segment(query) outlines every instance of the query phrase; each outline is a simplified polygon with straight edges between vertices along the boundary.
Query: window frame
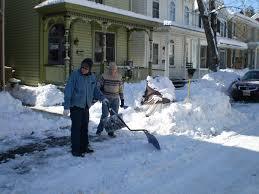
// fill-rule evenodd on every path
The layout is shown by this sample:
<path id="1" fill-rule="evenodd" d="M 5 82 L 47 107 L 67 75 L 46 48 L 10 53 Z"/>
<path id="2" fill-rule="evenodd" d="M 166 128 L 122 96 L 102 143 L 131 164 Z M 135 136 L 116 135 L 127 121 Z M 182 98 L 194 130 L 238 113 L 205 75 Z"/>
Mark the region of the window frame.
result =
<path id="1" fill-rule="evenodd" d="M 152 53 L 153 51 L 152 55 L 153 57 L 152 61 L 152 64 L 157 65 L 158 65 L 159 61 L 159 44 L 157 43 L 153 43 Z M 157 52 L 155 55 L 154 51 L 155 53 L 155 45 L 157 47 L 156 50 L 157 48 Z M 156 60 L 155 58 L 156 56 Z"/>
<path id="2" fill-rule="evenodd" d="M 114 46 L 113 50 L 114 54 L 114 60 L 112 61 L 108 61 L 111 62 L 115 62 L 116 60 L 116 33 L 114 32 L 106 32 L 106 58 L 105 60 L 107 60 L 107 49 L 109 49 L 109 47 L 107 47 L 108 43 L 107 45 L 107 34 L 115 36 L 114 37 Z M 97 61 L 96 58 L 96 34 L 104 35 L 102 34 L 105 32 L 99 31 L 95 31 L 94 34 L 94 41 L 93 54 L 94 62 L 98 64 L 102 63 L 102 61 Z M 100 46 L 100 49 L 102 49 L 102 45 L 98 45 Z M 103 51 L 99 52 L 102 53 L 102 52 Z M 102 41 L 101 39 L 100 41 Z"/>
<path id="3" fill-rule="evenodd" d="M 47 50 L 48 56 L 48 65 L 64 65 L 65 53 L 65 36 L 64 38 L 65 32 L 65 25 L 62 23 L 58 23 L 51 26 L 48 31 L 48 52 Z M 61 36 L 51 36 L 51 31 L 55 26 L 59 26 L 63 27 L 63 35 Z M 58 46 L 58 49 L 51 49 L 52 50 L 54 51 L 57 50 L 57 61 L 50 59 L 51 55 L 50 51 L 50 43 L 51 45 L 50 39 L 52 39 L 52 44 Z M 56 41 L 53 41 L 54 40 Z"/>
<path id="4" fill-rule="evenodd" d="M 160 4 L 158 0 L 153 0 L 152 5 L 152 17 L 155 18 L 159 18 L 160 16 L 159 7 L 160 9 Z M 155 7 L 155 4 L 159 6 L 157 7 Z"/>
<path id="5" fill-rule="evenodd" d="M 201 45 L 200 50 L 200 69 L 207 69 L 208 68 L 207 63 L 207 46 L 205 45 Z M 204 49 L 204 52 L 202 52 L 202 49 Z M 204 66 L 202 62 L 202 61 L 204 61 Z M 205 55 L 202 55 L 203 54 Z"/>
<path id="6" fill-rule="evenodd" d="M 174 1 L 174 0 L 170 2 L 169 11 L 169 19 L 172 21 L 176 21 L 176 5 Z"/>
<path id="7" fill-rule="evenodd" d="M 184 24 L 186 25 L 190 25 L 190 10 L 188 6 L 186 5 L 184 8 Z"/>

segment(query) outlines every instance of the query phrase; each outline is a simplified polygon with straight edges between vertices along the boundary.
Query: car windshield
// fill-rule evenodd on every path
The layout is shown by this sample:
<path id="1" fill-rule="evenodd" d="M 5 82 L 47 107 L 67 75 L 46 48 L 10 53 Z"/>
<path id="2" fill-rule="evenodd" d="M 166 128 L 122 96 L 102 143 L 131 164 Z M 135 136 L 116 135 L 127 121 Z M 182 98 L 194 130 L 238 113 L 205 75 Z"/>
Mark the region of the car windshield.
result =
<path id="1" fill-rule="evenodd" d="M 243 77 L 242 80 L 259 80 L 259 71 L 251 71 L 247 72 Z"/>

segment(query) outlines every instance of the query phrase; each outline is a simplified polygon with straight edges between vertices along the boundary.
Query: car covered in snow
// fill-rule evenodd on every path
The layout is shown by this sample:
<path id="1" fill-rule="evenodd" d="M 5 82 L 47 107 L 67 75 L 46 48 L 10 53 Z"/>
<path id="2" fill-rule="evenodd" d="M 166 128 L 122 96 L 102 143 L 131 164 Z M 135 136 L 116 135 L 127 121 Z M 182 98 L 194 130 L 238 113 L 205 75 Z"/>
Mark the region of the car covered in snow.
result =
<path id="1" fill-rule="evenodd" d="M 244 76 L 233 82 L 230 87 L 230 95 L 235 101 L 242 100 L 248 100 L 259 101 L 259 70 L 251 70 L 244 74 Z"/>

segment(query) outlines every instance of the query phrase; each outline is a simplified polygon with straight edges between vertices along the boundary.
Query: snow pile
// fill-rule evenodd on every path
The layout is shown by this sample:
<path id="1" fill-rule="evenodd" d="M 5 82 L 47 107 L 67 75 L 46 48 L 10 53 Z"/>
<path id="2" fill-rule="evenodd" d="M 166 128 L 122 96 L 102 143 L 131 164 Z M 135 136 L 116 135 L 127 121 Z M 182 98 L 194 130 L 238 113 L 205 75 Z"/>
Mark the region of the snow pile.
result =
<path id="1" fill-rule="evenodd" d="M 19 86 L 14 89 L 11 93 L 14 97 L 19 99 L 25 104 L 33 106 L 49 106 L 60 105 L 63 103 L 64 99 L 64 95 L 57 87 L 57 86 L 49 84 L 49 85 L 35 87 L 25 86 Z"/>
<path id="2" fill-rule="evenodd" d="M 0 95 L 0 115 L 3 115 L 9 113 L 19 113 L 23 111 L 24 111 L 24 107 L 22 105 L 21 101 L 18 100 L 13 98 L 8 92 L 1 92 Z"/>
<path id="3" fill-rule="evenodd" d="M 202 79 L 210 81 L 212 81 L 212 84 L 216 84 L 216 85 L 220 91 L 221 90 L 222 92 L 226 92 L 231 83 L 239 78 L 239 75 L 233 72 L 226 72 L 218 71 L 220 72 L 216 72 L 204 75 L 202 78 Z"/>
<path id="4" fill-rule="evenodd" d="M 138 83 L 124 83 L 124 91 L 125 105 L 133 107 L 138 106 L 140 106 L 140 103 L 141 99 L 144 94 L 145 89 L 146 85 L 146 81 L 144 80 Z"/>
<path id="5" fill-rule="evenodd" d="M 13 98 L 9 93 L 5 92 L 0 92 L 0 122 L 1 124 L 0 139 L 5 139 L 5 141 L 10 141 L 10 139 L 18 139 L 25 135 L 30 135 L 32 132 L 36 135 L 42 135 L 42 131 L 52 130 L 56 130 L 70 125 L 70 120 L 62 118 L 56 119 L 52 119 L 44 118 L 42 114 L 33 111 L 27 108 L 23 107 L 21 101 Z M 1 149 L 3 149 L 1 145 Z"/>
<path id="6" fill-rule="evenodd" d="M 205 88 L 200 90 L 200 92 L 192 96 L 189 101 L 174 103 L 170 104 L 170 106 L 164 108 L 160 111 L 156 112 L 149 117 L 145 117 L 144 113 L 132 112 L 125 112 L 124 117 L 127 123 L 134 128 L 145 128 L 160 135 L 169 135 L 175 133 L 179 134 L 183 134 L 194 137 L 208 137 L 220 134 L 224 130 L 232 126 L 240 123 L 246 119 L 246 117 L 240 113 L 231 108 L 229 101 L 229 97 L 223 93 L 212 89 Z"/>
<path id="7" fill-rule="evenodd" d="M 221 133 L 224 129 L 240 123 L 247 118 L 233 109 L 229 101 L 229 97 L 222 91 L 228 81 L 229 72 L 218 72 L 213 74 L 213 76 L 207 74 L 208 78 L 213 77 L 211 80 L 203 79 L 200 80 L 191 84 L 191 94 L 189 100 L 175 103 L 173 103 L 169 106 L 162 107 L 162 109 L 147 118 L 144 113 L 137 110 L 131 109 L 124 110 L 124 120 L 133 128 L 140 128 L 147 129 L 161 135 L 169 135 L 173 133 L 190 135 L 191 136 L 204 136 L 209 137 Z M 125 88 L 127 100 L 125 102 L 132 107 L 136 106 L 136 103 L 132 104 L 136 98 L 139 99 L 143 93 L 144 87 L 143 82 L 139 83 L 127 84 Z M 160 79 L 159 86 L 163 86 L 168 84 L 167 79 Z M 175 93 L 175 90 L 171 88 L 171 93 Z M 156 85 L 150 85 L 156 88 L 160 88 Z M 234 75 L 229 79 L 234 79 Z M 155 81 L 150 83 L 156 83 Z"/>
<path id="8" fill-rule="evenodd" d="M 176 99 L 175 96 L 175 88 L 171 80 L 168 79 L 170 78 L 159 76 L 157 76 L 153 78 L 150 76 L 148 76 L 146 80 L 147 80 L 147 82 L 148 86 L 155 90 L 160 92 L 161 93 L 163 98 L 166 98 L 172 101 L 174 101 Z"/>

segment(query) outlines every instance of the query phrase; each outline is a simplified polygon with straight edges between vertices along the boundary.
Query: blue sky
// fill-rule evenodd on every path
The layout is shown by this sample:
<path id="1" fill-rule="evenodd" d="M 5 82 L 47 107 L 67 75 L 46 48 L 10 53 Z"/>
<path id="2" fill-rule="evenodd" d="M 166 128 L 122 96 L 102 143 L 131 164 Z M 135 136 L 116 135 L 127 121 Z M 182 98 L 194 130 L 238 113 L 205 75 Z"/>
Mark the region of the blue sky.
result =
<path id="1" fill-rule="evenodd" d="M 250 6 L 248 5 L 250 5 L 256 9 L 257 10 L 259 10 L 259 0 L 224 0 L 225 4 L 228 5 L 232 6 L 239 7 L 243 4 L 240 3 L 245 1 L 246 5 Z"/>

